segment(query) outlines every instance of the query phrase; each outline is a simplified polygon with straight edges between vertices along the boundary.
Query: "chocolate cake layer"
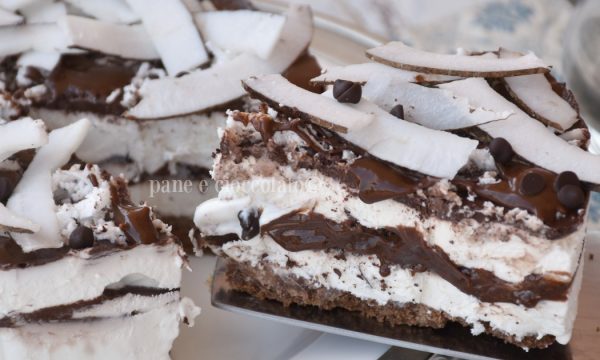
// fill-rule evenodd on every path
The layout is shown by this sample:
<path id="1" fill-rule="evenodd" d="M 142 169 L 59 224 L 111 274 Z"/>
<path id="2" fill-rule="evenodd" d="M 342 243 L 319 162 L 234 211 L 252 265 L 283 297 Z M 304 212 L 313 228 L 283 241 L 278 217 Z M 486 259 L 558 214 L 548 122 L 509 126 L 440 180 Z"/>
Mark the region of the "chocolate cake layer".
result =
<path id="1" fill-rule="evenodd" d="M 228 282 L 233 290 L 244 292 L 261 299 L 269 299 L 278 301 L 287 306 L 294 304 L 305 306 L 314 306 L 326 310 L 340 308 L 361 313 L 365 317 L 373 318 L 391 325 L 406 325 L 442 328 L 450 321 L 457 322 L 465 326 L 469 324 L 463 319 L 450 317 L 445 313 L 420 304 L 404 303 L 406 304 L 389 303 L 385 305 L 379 305 L 374 302 L 366 301 L 346 292 L 314 286 L 304 279 L 279 275 L 267 265 L 257 267 L 233 261 L 227 261 L 227 274 Z M 536 336 L 528 336 L 518 339 L 514 336 L 485 326 L 485 332 L 508 343 L 527 348 L 545 348 L 554 342 L 554 337 L 549 334 L 538 339 Z"/>

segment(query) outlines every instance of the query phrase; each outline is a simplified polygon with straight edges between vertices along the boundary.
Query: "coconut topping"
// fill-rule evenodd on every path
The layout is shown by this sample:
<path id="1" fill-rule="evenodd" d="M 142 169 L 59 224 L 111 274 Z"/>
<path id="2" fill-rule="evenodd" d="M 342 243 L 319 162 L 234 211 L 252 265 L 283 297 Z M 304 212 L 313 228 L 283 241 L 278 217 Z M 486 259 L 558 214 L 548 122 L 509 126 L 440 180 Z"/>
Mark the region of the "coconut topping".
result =
<path id="1" fill-rule="evenodd" d="M 48 137 L 48 143 L 39 149 L 7 203 L 7 208 L 21 216 L 26 216 L 41 226 L 39 231 L 31 234 L 23 233 L 13 235 L 15 241 L 27 252 L 43 248 L 56 248 L 64 245 L 60 232 L 56 211 L 56 206 L 51 186 L 51 174 L 68 162 L 85 137 L 90 126 L 88 119 L 83 119 L 66 127 L 52 131 Z"/>
<path id="2" fill-rule="evenodd" d="M 142 1 L 138 0 L 59 0 L 54 2 L 20 1 L 3 4 L 0 18 L 0 50 L 0 57 L 18 56 L 16 82 L 10 78 L 9 87 L 21 90 L 40 84 L 46 74 L 51 74 L 56 67 L 63 68 L 65 55 L 77 54 L 83 58 L 99 53 L 107 58 L 114 56 L 125 62 L 129 60 L 147 60 L 168 73 L 166 77 L 154 77 L 143 86 L 137 77 L 119 93 L 115 92 L 110 96 L 112 89 L 101 97 L 115 109 L 131 118 L 156 119 L 210 110 L 228 104 L 244 95 L 240 82 L 251 75 L 284 72 L 302 55 L 309 45 L 313 31 L 312 14 L 308 6 L 293 6 L 283 15 L 251 10 L 217 11 L 195 1 L 171 0 Z M 24 104 L 44 104 L 53 94 L 47 94 L 43 100 Z M 135 69 L 130 63 L 124 67 Z M 32 78 L 31 67 L 35 73 Z M 103 68 L 98 71 L 110 71 Z"/>
<path id="3" fill-rule="evenodd" d="M 312 79 L 311 82 L 318 84 L 332 84 L 339 79 L 365 84 L 374 74 L 398 81 L 421 83 L 432 83 L 450 81 L 458 79 L 458 77 L 422 73 L 395 68 L 377 63 L 364 63 L 362 64 L 353 64 L 345 66 L 332 67 L 325 69 L 321 75 Z"/>
<path id="4" fill-rule="evenodd" d="M 253 75 L 275 73 L 280 73 L 288 68 L 308 46 L 312 37 L 312 16 L 309 6 L 292 6 L 286 13 L 286 19 L 277 42 L 269 58 L 265 60 L 251 53 L 245 52 L 238 55 L 227 61 L 219 62 L 207 69 L 196 69 L 181 77 L 171 77 L 149 81 L 139 90 L 140 102 L 127 112 L 127 116 L 140 119 L 153 119 L 204 111 L 229 103 L 243 96 L 245 92 L 241 85 L 241 81 Z"/>
<path id="5" fill-rule="evenodd" d="M 194 18 L 204 40 L 220 50 L 229 54 L 251 53 L 265 60 L 270 57 L 279 39 L 286 21 L 285 17 L 281 15 L 249 10 L 237 10 L 233 11 L 222 11 L 200 12 L 196 14 Z"/>
<path id="6" fill-rule="evenodd" d="M 451 82 L 439 86 L 442 88 L 451 91 L 457 96 L 468 98 L 473 105 L 496 111 L 513 110 L 514 114 L 505 120 L 480 125 L 479 128 L 493 137 L 502 137 L 508 142 L 516 153 L 534 164 L 557 173 L 565 171 L 573 171 L 584 181 L 600 185 L 600 156 L 594 155 L 576 146 L 571 145 L 548 129 L 540 122 L 532 118 L 517 106 L 500 95 L 483 79 L 472 78 Z"/>
<path id="7" fill-rule="evenodd" d="M 294 113 L 294 117 L 304 118 L 323 127 L 342 132 L 360 129 L 370 124 L 373 120 L 373 115 L 358 111 L 342 104 L 339 97 L 337 101 L 312 93 L 292 84 L 280 75 L 271 75 L 249 78 L 242 83 L 252 96 L 266 102 L 277 111 L 283 110 Z M 352 82 L 349 87 L 340 93 L 341 98 L 350 90 Z M 360 91 L 358 97 L 360 100 Z"/>
<path id="8" fill-rule="evenodd" d="M 390 43 L 368 50 L 367 56 L 377 62 L 410 71 L 454 76 L 475 77 L 503 77 L 550 72 L 550 68 L 532 53 L 518 57 L 500 58 L 493 56 L 472 56 L 437 54 L 412 48 L 400 42 L 390 42 Z"/>
<path id="9" fill-rule="evenodd" d="M 390 111 L 397 105 L 403 105 L 404 119 L 437 130 L 451 130 L 465 128 L 508 118 L 513 113 L 509 111 L 496 112 L 469 104 L 468 98 L 454 96 L 451 92 L 445 90 L 423 86 L 409 82 L 396 80 L 381 76 L 378 74 L 373 76 L 364 87 L 364 96 L 385 110 Z"/>
<path id="10" fill-rule="evenodd" d="M 191 70 L 204 64 L 208 61 L 209 57 L 190 13 L 184 4 L 179 0 L 126 0 L 135 13 L 140 16 L 143 24 L 169 75 L 174 76 L 182 72 Z"/>

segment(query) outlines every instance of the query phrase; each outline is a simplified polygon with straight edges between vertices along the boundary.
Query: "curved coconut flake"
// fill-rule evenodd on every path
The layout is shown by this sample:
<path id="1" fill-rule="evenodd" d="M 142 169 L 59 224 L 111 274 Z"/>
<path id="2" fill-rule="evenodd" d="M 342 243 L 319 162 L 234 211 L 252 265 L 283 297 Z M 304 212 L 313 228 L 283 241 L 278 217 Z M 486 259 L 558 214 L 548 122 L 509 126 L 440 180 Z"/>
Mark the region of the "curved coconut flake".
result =
<path id="1" fill-rule="evenodd" d="M 21 67 L 30 67 L 28 66 L 44 69 L 50 71 L 52 71 L 59 61 L 61 56 L 61 52 L 51 52 L 33 51 L 29 51 L 22 54 L 17 61 L 17 65 Z"/>
<path id="2" fill-rule="evenodd" d="M 473 78 L 461 80 L 441 85 L 439 86 L 450 91 L 459 96 L 468 97 L 471 104 L 499 111 L 511 110 L 515 113 L 507 119 L 478 126 L 493 137 L 503 137 L 510 143 L 515 152 L 524 158 L 539 166 L 554 172 L 573 171 L 584 181 L 600 185 L 600 156 L 594 155 L 576 146 L 571 145 L 548 129 L 543 124 L 529 116 L 516 105 L 507 100 L 491 88 L 485 80 Z"/>
<path id="3" fill-rule="evenodd" d="M 105 22 L 82 17 L 69 15 L 61 22 L 70 38 L 70 44 L 74 47 L 98 51 L 105 54 L 114 55 L 126 58 L 144 60 L 158 59 L 159 55 L 154 46 L 150 38 L 142 25 L 122 25 Z"/>
<path id="4" fill-rule="evenodd" d="M 141 101 L 124 115 L 140 119 L 155 119 L 203 111 L 231 102 L 243 96 L 245 92 L 241 85 L 241 81 L 251 76 L 256 75 L 282 72 L 288 68 L 308 46 L 312 37 L 312 15 L 309 6 L 291 6 L 286 13 L 286 21 L 280 37 L 271 57 L 265 61 L 251 54 L 243 53 L 231 60 L 222 62 L 204 70 L 196 70 L 185 76 L 174 78 L 170 77 L 161 79 L 147 81 L 140 89 Z"/>
<path id="5" fill-rule="evenodd" d="M 547 78 L 542 74 L 529 75 L 504 78 L 507 85 L 507 89 L 515 101 L 524 109 L 535 118 L 548 125 L 562 132 L 573 126 L 578 120 L 578 115 L 576 110 L 566 101 L 553 90 L 551 85 Z"/>
<path id="6" fill-rule="evenodd" d="M 346 104 L 351 108 L 374 116 L 374 120 L 367 126 L 358 130 L 351 130 L 345 134 L 339 134 L 345 139 L 368 151 L 372 155 L 400 166 L 425 174 L 437 177 L 452 179 L 463 166 L 467 164 L 472 153 L 477 147 L 478 141 L 458 136 L 451 133 L 427 128 L 395 117 L 371 102 L 364 99 L 357 104 Z M 324 96 L 333 97 L 330 89 Z"/>
<path id="7" fill-rule="evenodd" d="M 65 0 L 65 1 L 78 9 L 82 12 L 90 16 L 99 20 L 112 23 L 127 24 L 138 22 L 141 18 L 135 13 L 134 13 L 124 0 Z"/>
<path id="8" fill-rule="evenodd" d="M 169 75 L 174 76 L 182 72 L 196 68 L 209 61 L 209 57 L 190 13 L 184 4 L 179 0 L 126 0 L 135 13 L 141 17 L 144 26 L 161 58 L 163 64 Z"/>
<path id="9" fill-rule="evenodd" d="M 13 121 L 0 125 L 0 163 L 12 155 L 20 151 L 30 149 L 37 148 L 47 143 L 48 139 L 44 123 L 40 120 L 34 120 L 30 118 L 24 118 Z"/>
<path id="10" fill-rule="evenodd" d="M 49 135 L 49 142 L 39 149 L 8 201 L 6 207 L 18 215 L 26 216 L 36 223 L 40 224 L 40 230 L 32 234 L 19 233 L 12 236 L 25 252 L 28 252 L 44 248 L 55 248 L 63 246 L 63 240 L 61 236 L 56 211 L 56 205 L 53 197 L 51 177 L 52 172 L 66 164 L 85 137 L 90 126 L 90 122 L 86 119 L 82 119 L 70 125 L 53 131 Z"/>
<path id="11" fill-rule="evenodd" d="M 435 130 L 451 130 L 465 128 L 508 118 L 513 113 L 509 111 L 496 112 L 470 105 L 467 98 L 454 96 L 450 91 L 422 86 L 417 84 L 397 80 L 377 74 L 371 78 L 363 88 L 363 96 L 386 111 L 390 111 L 396 105 L 402 105 L 404 110 L 404 119 Z"/>
<path id="12" fill-rule="evenodd" d="M 365 84 L 373 74 L 379 74 L 396 81 L 413 82 L 419 83 L 422 82 L 433 83 L 451 81 L 459 79 L 459 77 L 431 74 L 427 74 L 404 70 L 377 63 L 363 63 L 361 64 L 354 64 L 346 66 L 341 66 L 331 67 L 327 69 L 318 77 L 311 79 L 311 82 L 319 84 L 332 84 L 339 79 Z"/>
<path id="13" fill-rule="evenodd" d="M 345 133 L 350 130 L 358 130 L 370 124 L 373 120 L 373 115 L 355 110 L 333 99 L 319 95 L 303 89 L 291 83 L 279 74 L 253 77 L 243 81 L 244 86 L 252 97 L 265 102 L 271 107 L 291 117 L 298 117 L 314 123 L 325 128 Z"/>
<path id="14" fill-rule="evenodd" d="M 251 54 L 241 54 L 232 60 L 218 64 L 204 70 L 196 70 L 185 76 L 177 78 L 170 77 L 156 80 L 146 81 L 139 90 L 141 101 L 127 112 L 126 116 L 141 119 L 155 119 L 202 111 L 226 104 L 243 96 L 245 92 L 241 85 L 241 80 L 250 76 L 255 73 L 268 73 L 271 69 L 266 62 Z"/>
<path id="15" fill-rule="evenodd" d="M 532 53 L 516 58 L 500 58 L 484 56 L 469 56 L 432 53 L 412 48 L 400 42 L 391 42 L 381 46 L 367 50 L 367 56 L 373 60 L 391 66 L 411 71 L 466 77 L 504 77 L 549 72 L 549 67 Z"/>
<path id="16" fill-rule="evenodd" d="M 23 17 L 16 14 L 12 12 L 0 8 L 0 26 L 7 26 L 16 25 L 21 23 L 24 21 Z"/>
<path id="17" fill-rule="evenodd" d="M 69 45 L 69 41 L 64 31 L 57 24 L 34 24 L 32 25 L 25 25 L 13 27 L 6 27 L 0 28 L 0 57 L 17 54 L 31 50 L 43 51 L 45 52 L 64 51 Z"/>
<path id="18" fill-rule="evenodd" d="M 56 2 L 52 0 L 43 0 L 24 7 L 19 12 L 26 18 L 27 24 L 46 23 L 54 23 L 63 18 L 67 15 L 67 12 L 65 4 L 61 2 Z"/>
<path id="19" fill-rule="evenodd" d="M 17 215 L 9 210 L 0 202 L 0 231 L 32 233 L 39 231 L 40 226 L 25 218 Z"/>
<path id="20" fill-rule="evenodd" d="M 238 10 L 236 11 L 225 11 L 203 12 L 194 15 L 195 21 L 205 41 L 223 50 L 235 53 L 240 53 L 245 52 L 252 53 L 263 59 L 267 59 L 273 51 L 285 23 L 285 17 L 281 15 L 257 11 L 247 10 Z"/>

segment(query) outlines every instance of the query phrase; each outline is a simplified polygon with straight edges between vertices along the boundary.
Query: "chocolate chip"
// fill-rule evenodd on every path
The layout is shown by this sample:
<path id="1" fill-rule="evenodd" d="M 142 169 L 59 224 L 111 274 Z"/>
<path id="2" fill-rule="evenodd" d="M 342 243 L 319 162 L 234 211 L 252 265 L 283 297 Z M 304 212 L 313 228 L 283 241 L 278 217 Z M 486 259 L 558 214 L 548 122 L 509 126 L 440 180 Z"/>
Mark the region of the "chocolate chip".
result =
<path id="1" fill-rule="evenodd" d="M 557 176 L 554 182 L 554 188 L 556 192 L 560 191 L 560 189 L 566 185 L 574 185 L 579 187 L 580 185 L 580 181 L 578 177 L 574 172 L 570 171 L 564 171 Z"/>
<path id="2" fill-rule="evenodd" d="M 333 90 L 333 94 L 335 99 L 342 103 L 351 103 L 355 104 L 359 102 L 361 98 L 362 94 L 362 88 L 360 84 L 349 81 L 343 80 L 336 80 L 334 84 Z"/>
<path id="3" fill-rule="evenodd" d="M 490 143 L 488 147 L 491 154 L 495 160 L 495 161 L 499 163 L 504 164 L 510 161 L 514 155 L 514 152 L 509 142 L 503 138 L 499 137 L 493 139 Z"/>
<path id="4" fill-rule="evenodd" d="M 585 196 L 583 191 L 580 186 L 569 184 L 564 186 L 559 190 L 557 195 L 560 203 L 566 207 L 570 209 L 577 209 L 581 208 L 584 204 L 585 200 Z"/>
<path id="5" fill-rule="evenodd" d="M 398 118 L 403 119 L 404 119 L 404 110 L 402 105 L 400 104 L 398 104 L 391 109 L 390 114 Z"/>
<path id="6" fill-rule="evenodd" d="M 244 240 L 248 240 L 258 235 L 260 231 L 260 227 L 259 220 L 261 213 L 259 209 L 253 208 L 245 209 L 238 212 L 238 218 L 242 231 L 241 238 Z"/>
<path id="7" fill-rule="evenodd" d="M 529 172 L 522 178 L 520 184 L 519 189 L 521 194 L 527 196 L 531 196 L 536 195 L 543 191 L 545 187 L 545 180 L 543 176 L 538 173 L 534 172 Z"/>
<path id="8" fill-rule="evenodd" d="M 90 228 L 80 225 L 70 234 L 69 239 L 69 246 L 73 249 L 82 249 L 87 248 L 93 246 L 94 240 L 94 236 L 93 232 Z"/>

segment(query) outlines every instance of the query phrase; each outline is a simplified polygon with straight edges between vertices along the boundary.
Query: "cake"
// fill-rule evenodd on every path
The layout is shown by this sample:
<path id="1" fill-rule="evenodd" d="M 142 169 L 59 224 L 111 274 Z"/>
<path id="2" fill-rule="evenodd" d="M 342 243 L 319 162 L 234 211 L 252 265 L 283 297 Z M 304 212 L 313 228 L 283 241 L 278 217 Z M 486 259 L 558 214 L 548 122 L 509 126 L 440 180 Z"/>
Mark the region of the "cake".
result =
<path id="1" fill-rule="evenodd" d="M 220 138 L 212 173 L 220 188 L 218 196 L 199 205 L 194 216 L 204 244 L 225 259 L 228 279 L 233 289 L 289 305 L 309 305 L 324 309 L 343 308 L 389 324 L 441 328 L 449 322 L 461 323 L 475 335 L 486 333 L 527 350 L 570 341 L 582 278 L 583 250 L 590 191 L 600 182 L 600 158 L 586 151 L 590 136 L 571 93 L 550 74 L 550 67 L 532 53 L 522 54 L 506 50 L 445 55 L 420 51 L 397 41 L 366 51 L 372 62 L 328 69 L 313 81 L 334 87 L 320 95 L 307 92 L 277 74 L 256 76 L 243 81 L 250 96 L 264 103 L 261 112 L 231 111 Z"/>
<path id="2" fill-rule="evenodd" d="M 307 50 L 312 34 L 312 18 L 309 7 L 293 6 L 284 15 L 257 11 L 246 1 L 184 1 L 178 0 L 152 1 L 128 0 L 101 4 L 85 1 L 15 2 L 10 9 L 20 20 L 15 23 L 4 23 L 0 31 L 0 78 L 3 88 L 22 109 L 23 113 L 34 118 L 42 118 L 50 129 L 60 128 L 86 116 L 92 123 L 90 134 L 75 154 L 81 161 L 96 163 L 113 175 L 123 174 L 130 181 L 132 198 L 149 202 L 163 218 L 174 226 L 174 232 L 183 240 L 187 240 L 189 231 L 193 226 L 191 216 L 197 203 L 214 195 L 213 187 L 206 183 L 214 149 L 218 147 L 217 128 L 225 123 L 227 108 L 249 108 L 240 81 L 256 71 L 284 73 L 287 77 L 306 87 L 311 77 L 319 73 L 319 66 Z M 192 252 L 192 244 L 186 243 L 186 249 Z M 181 191 L 183 182 L 190 183 Z"/>
<path id="3" fill-rule="evenodd" d="M 180 296 L 182 269 L 188 262 L 178 239 L 172 234 L 169 226 L 155 217 L 151 208 L 145 205 L 137 205 L 130 200 L 125 180 L 119 177 L 112 177 L 95 165 L 65 165 L 85 137 L 92 123 L 85 119 L 47 133 L 44 122 L 27 117 L 0 123 L 0 294 L 0 359 L 101 359 L 116 358 L 139 359 L 167 359 L 181 322 L 191 325 L 199 311 L 191 300 Z"/>

